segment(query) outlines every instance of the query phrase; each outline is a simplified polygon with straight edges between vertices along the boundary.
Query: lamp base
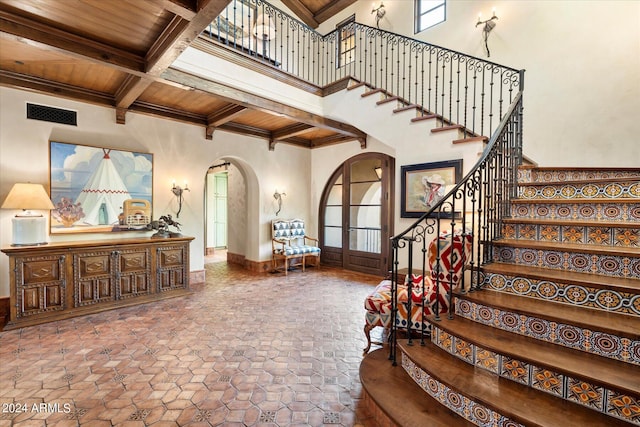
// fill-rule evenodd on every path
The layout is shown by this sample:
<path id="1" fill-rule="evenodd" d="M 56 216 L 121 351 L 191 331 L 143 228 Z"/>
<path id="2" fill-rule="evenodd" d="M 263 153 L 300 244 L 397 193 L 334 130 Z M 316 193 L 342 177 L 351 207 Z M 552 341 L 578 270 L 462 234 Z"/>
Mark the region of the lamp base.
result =
<path id="1" fill-rule="evenodd" d="M 36 246 L 48 244 L 46 229 L 47 222 L 45 216 L 39 215 L 41 216 L 15 216 L 12 220 L 13 242 L 10 246 Z"/>

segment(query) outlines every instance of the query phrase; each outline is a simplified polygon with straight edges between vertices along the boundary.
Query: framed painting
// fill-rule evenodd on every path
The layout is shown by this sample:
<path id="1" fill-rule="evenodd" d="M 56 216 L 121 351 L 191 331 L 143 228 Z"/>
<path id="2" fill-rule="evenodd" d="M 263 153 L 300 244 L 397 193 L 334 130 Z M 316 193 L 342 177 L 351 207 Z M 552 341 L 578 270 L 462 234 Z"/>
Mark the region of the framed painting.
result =
<path id="1" fill-rule="evenodd" d="M 50 234 L 126 231 L 146 229 L 152 220 L 153 184 L 153 154 L 142 153 L 60 142 L 50 141 L 49 151 L 50 163 L 50 196 L 56 208 L 51 211 L 50 226 Z"/>
<path id="2" fill-rule="evenodd" d="M 403 166 L 401 168 L 401 217 L 406 218 L 419 218 L 439 201 L 461 180 L 462 168 L 462 159 L 446 161 Z"/>

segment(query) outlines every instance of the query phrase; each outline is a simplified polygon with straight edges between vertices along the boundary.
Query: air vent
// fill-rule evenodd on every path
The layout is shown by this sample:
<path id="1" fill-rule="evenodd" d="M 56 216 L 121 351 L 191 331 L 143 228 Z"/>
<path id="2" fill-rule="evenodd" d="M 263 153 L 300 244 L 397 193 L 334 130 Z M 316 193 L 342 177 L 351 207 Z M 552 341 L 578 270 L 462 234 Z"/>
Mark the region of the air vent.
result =
<path id="1" fill-rule="evenodd" d="M 27 103 L 27 119 L 31 119 L 56 123 L 77 126 L 77 112 L 74 111 Z"/>

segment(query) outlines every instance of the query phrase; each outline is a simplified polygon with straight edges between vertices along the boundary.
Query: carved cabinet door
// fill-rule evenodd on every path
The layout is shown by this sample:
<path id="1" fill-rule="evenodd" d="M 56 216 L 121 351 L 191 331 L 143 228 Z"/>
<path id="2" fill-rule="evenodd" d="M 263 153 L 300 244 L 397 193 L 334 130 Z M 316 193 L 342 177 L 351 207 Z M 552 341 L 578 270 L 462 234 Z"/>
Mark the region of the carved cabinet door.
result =
<path id="1" fill-rule="evenodd" d="M 114 262 L 115 254 L 111 251 L 97 251 L 86 253 L 75 253 L 73 256 L 73 269 L 75 278 L 74 301 L 76 307 L 84 306 L 108 301 L 112 301 L 116 299 L 114 280 L 115 267 Z"/>
<path id="2" fill-rule="evenodd" d="M 16 310 L 15 317 L 17 318 L 35 315 L 43 313 L 62 310 L 66 309 L 65 298 L 66 284 L 65 255 L 48 255 L 44 256 L 24 257 L 16 259 L 15 273 L 16 277 L 16 307 L 12 308 Z"/>

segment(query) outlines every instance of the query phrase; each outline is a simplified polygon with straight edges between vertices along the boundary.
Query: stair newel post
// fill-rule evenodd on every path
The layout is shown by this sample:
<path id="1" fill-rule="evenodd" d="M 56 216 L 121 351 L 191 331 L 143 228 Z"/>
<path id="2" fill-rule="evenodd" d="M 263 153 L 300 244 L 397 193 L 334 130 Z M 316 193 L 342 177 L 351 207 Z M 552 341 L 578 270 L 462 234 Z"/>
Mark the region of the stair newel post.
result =
<path id="1" fill-rule="evenodd" d="M 398 282 L 399 250 L 405 246 L 404 240 L 401 238 L 392 238 L 391 242 L 392 248 L 392 255 L 393 259 L 392 262 L 391 295 L 391 304 L 390 335 L 388 339 L 390 344 L 389 355 L 389 360 L 392 360 L 393 366 L 396 366 L 397 337 L 397 325 L 395 321 L 398 311 L 397 304 Z"/>
<path id="2" fill-rule="evenodd" d="M 422 253 L 421 284 L 421 297 L 420 301 L 421 313 L 421 346 L 425 346 L 425 336 L 428 332 L 425 327 L 426 318 L 425 315 L 425 297 L 426 293 L 427 253 L 427 240 L 425 234 L 422 239 Z"/>
<path id="3" fill-rule="evenodd" d="M 484 214 L 482 217 L 482 239 L 483 249 L 482 258 L 482 264 L 485 264 L 491 261 L 489 252 L 491 248 L 491 244 L 489 238 L 489 224 L 491 220 L 491 194 L 489 186 L 489 162 L 482 169 L 483 175 L 482 173 L 483 200 Z M 488 162 L 492 161 L 488 158 Z"/>
<path id="4" fill-rule="evenodd" d="M 407 328 L 408 338 L 407 345 L 412 346 L 413 344 L 412 334 L 411 331 L 413 326 L 412 315 L 411 316 L 412 310 L 413 274 L 413 244 L 415 240 L 415 237 L 405 239 L 408 241 L 407 249 L 408 247 L 408 270 L 407 275 L 405 281 L 407 285 L 407 300 L 406 304 L 407 320 Z"/>

